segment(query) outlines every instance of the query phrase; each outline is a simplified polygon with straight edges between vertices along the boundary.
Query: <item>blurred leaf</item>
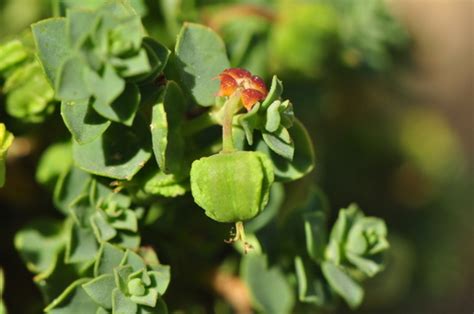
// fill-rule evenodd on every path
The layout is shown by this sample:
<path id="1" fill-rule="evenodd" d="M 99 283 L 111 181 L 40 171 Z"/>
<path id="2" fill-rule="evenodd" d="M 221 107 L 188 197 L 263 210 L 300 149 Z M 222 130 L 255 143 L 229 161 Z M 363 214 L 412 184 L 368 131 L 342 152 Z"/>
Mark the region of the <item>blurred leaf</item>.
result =
<path id="1" fill-rule="evenodd" d="M 296 256 L 294 261 L 297 280 L 298 286 L 298 297 L 301 302 L 314 304 L 321 307 L 327 306 L 330 300 L 330 296 L 325 285 L 323 280 L 314 275 L 314 272 L 305 264 L 300 256 Z M 313 268 L 316 268 L 315 265 L 312 265 Z"/>
<path id="2" fill-rule="evenodd" d="M 324 254 L 328 236 L 326 226 L 327 218 L 323 212 L 318 211 L 316 212 L 306 213 L 303 215 L 305 232 L 306 244 L 308 253 L 311 258 L 317 263 L 321 263 L 324 258 Z"/>
<path id="3" fill-rule="evenodd" d="M 280 183 L 274 183 L 271 188 L 270 193 L 269 201 L 267 205 L 260 214 L 245 223 L 245 228 L 246 232 L 250 233 L 254 233 L 269 223 L 274 217 L 278 215 L 278 212 L 284 201 L 285 191 L 283 185 Z"/>
<path id="4" fill-rule="evenodd" d="M 54 144 L 53 144 L 46 149 L 41 156 L 36 171 L 36 181 L 43 185 L 50 187 L 53 187 L 61 175 L 67 171 L 71 167 L 72 163 L 72 148 L 70 142 L 59 142 Z"/>
<path id="5" fill-rule="evenodd" d="M 267 109 L 274 101 L 279 100 L 280 97 L 283 91 L 283 85 L 276 75 L 274 75 L 272 79 L 272 81 L 270 89 L 266 98 L 263 100 L 262 105 L 261 103 L 262 108 Z"/>
<path id="6" fill-rule="evenodd" d="M 12 40 L 0 45 L 0 73 L 1 73 L 16 65 L 20 63 L 28 58 L 28 53 L 25 48 L 23 44 L 18 40 Z"/>
<path id="7" fill-rule="evenodd" d="M 216 94 L 219 88 L 219 82 L 213 79 L 217 77 L 219 73 L 230 66 L 229 62 L 226 55 L 225 46 L 221 38 L 211 29 L 199 24 L 186 23 L 182 28 L 178 36 L 175 51 L 178 61 L 178 68 L 181 81 L 180 82 L 194 98 L 199 105 L 204 106 L 210 106 L 214 104 Z"/>
<path id="8" fill-rule="evenodd" d="M 321 267 L 322 271 L 325 277 L 333 289 L 342 297 L 343 297 L 350 307 L 354 309 L 360 305 L 363 299 L 364 293 L 363 289 L 340 267 L 336 265 L 331 262 L 322 262 Z"/>
<path id="9" fill-rule="evenodd" d="M 37 123 L 41 122 L 54 111 L 54 91 L 50 86 L 38 62 L 35 60 L 19 67 L 13 70 L 7 78 L 3 90 L 7 94 L 6 105 L 6 110 L 8 114 L 14 117 L 30 123 Z"/>
<path id="10" fill-rule="evenodd" d="M 66 235 L 64 231 L 63 224 L 52 220 L 37 220 L 31 222 L 16 233 L 14 243 L 15 241 L 15 247 L 19 252 L 21 257 L 30 271 L 36 274 L 48 271 L 55 266 L 58 254 L 64 246 L 66 242 Z"/>
<path id="11" fill-rule="evenodd" d="M 267 263 L 266 255 L 252 255 L 243 256 L 241 267 L 241 276 L 250 290 L 252 302 L 256 309 L 265 313 L 291 313 L 294 305 L 294 299 L 292 290 L 289 284 L 286 280 L 282 272 L 276 267 L 268 268 Z"/>
<path id="12" fill-rule="evenodd" d="M 13 142 L 14 138 L 13 134 L 9 132 L 6 130 L 6 126 L 2 123 L 0 123 L 0 189 L 5 183 L 5 161 L 8 148 L 10 147 Z"/>

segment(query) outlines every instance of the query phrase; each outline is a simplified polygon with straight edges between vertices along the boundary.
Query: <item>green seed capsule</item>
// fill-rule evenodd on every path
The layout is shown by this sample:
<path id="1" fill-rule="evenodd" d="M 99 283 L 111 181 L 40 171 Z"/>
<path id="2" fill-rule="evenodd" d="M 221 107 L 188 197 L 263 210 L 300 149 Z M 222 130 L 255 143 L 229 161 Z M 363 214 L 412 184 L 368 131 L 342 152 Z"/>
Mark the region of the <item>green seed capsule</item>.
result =
<path id="1" fill-rule="evenodd" d="M 195 202 L 204 209 L 207 216 L 219 222 L 236 222 L 250 219 L 257 215 L 267 204 L 270 188 L 274 178 L 273 167 L 269 158 L 265 154 L 258 152 L 239 151 L 230 153 L 222 153 L 200 159 L 192 163 L 191 176 L 191 189 Z"/>

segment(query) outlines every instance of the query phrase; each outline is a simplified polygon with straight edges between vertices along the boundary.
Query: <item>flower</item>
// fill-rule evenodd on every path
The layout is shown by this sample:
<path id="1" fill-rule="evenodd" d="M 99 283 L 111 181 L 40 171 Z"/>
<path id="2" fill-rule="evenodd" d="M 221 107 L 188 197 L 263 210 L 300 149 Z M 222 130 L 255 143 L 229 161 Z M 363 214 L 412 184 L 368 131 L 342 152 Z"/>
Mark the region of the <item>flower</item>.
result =
<path id="1" fill-rule="evenodd" d="M 241 89 L 241 101 L 244 107 L 249 111 L 250 111 L 254 104 L 266 98 L 268 91 L 264 82 L 260 77 L 253 75 L 247 70 L 239 68 L 230 68 L 225 70 L 219 75 L 220 83 L 220 89 L 217 96 L 231 96 L 237 89 Z"/>

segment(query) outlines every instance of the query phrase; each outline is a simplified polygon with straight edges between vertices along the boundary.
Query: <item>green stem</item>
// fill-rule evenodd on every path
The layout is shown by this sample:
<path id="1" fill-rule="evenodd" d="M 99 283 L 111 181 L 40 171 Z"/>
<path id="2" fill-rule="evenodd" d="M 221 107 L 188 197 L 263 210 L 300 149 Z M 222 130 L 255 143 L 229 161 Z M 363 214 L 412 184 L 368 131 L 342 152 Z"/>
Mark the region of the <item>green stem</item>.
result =
<path id="1" fill-rule="evenodd" d="M 220 124 L 219 123 L 219 122 L 215 115 L 215 113 L 211 112 L 206 112 L 196 118 L 193 119 L 187 122 L 183 125 L 182 131 L 184 136 L 191 136 L 209 127 Z"/>
<path id="2" fill-rule="evenodd" d="M 235 150 L 233 141 L 232 126 L 234 113 L 236 112 L 240 103 L 240 90 L 236 90 L 229 98 L 225 103 L 223 108 L 224 112 L 223 111 L 222 128 L 223 126 L 222 139 L 223 147 L 222 152 L 227 153 L 231 152 Z"/>

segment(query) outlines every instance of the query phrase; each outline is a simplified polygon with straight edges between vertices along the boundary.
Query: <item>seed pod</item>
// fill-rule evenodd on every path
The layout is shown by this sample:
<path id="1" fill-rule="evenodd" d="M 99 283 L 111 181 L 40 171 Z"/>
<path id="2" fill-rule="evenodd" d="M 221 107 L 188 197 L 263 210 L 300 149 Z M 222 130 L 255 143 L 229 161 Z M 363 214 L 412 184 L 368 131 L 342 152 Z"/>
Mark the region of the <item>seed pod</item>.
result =
<path id="1" fill-rule="evenodd" d="M 236 222 L 250 219 L 257 215 L 267 204 L 270 187 L 274 179 L 273 167 L 270 160 L 265 154 L 258 152 L 239 151 L 230 153 L 222 153 L 208 157 L 205 157 L 193 162 L 191 172 L 191 189 L 195 202 L 204 209 L 207 216 L 219 222 Z"/>

